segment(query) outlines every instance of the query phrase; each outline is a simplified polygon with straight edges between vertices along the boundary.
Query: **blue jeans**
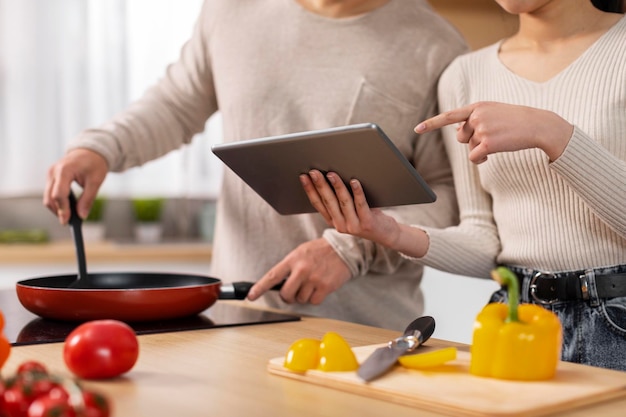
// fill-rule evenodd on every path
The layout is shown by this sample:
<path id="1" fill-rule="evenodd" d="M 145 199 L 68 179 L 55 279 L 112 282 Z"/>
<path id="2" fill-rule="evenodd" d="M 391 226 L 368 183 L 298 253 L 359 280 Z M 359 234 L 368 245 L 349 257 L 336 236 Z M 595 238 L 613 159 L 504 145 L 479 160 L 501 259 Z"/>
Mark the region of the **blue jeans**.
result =
<path id="1" fill-rule="evenodd" d="M 589 300 L 580 300 L 557 302 L 543 307 L 554 312 L 559 318 L 562 324 L 563 332 L 563 341 L 562 360 L 611 369 L 626 371 L 626 297 L 618 297 L 606 299 L 598 298 L 594 290 L 596 281 L 592 278 L 589 283 Z M 521 297 L 520 302 L 527 303 L 531 302 L 538 304 L 529 298 L 530 281 L 536 271 L 523 268 L 509 266 L 521 279 Z M 626 272 L 626 265 L 595 269 L 597 275 L 609 273 L 621 273 Z M 506 303 L 508 299 L 506 289 L 502 288 L 492 294 L 490 302 L 501 302 Z"/>

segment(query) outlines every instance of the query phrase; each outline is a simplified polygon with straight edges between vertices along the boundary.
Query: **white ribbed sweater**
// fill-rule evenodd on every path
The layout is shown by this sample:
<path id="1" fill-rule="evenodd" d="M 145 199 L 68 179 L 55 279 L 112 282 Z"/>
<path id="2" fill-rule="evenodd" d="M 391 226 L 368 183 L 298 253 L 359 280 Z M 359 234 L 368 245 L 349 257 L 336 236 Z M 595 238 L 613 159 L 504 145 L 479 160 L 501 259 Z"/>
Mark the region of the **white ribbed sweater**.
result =
<path id="1" fill-rule="evenodd" d="M 498 59 L 499 43 L 459 58 L 449 66 L 440 81 L 440 108 L 446 110 L 479 101 L 496 101 L 536 107 L 554 111 L 576 127 L 565 152 L 552 164 L 541 150 L 536 149 L 490 155 L 488 161 L 477 166 L 467 160 L 467 146 L 457 143 L 453 126 L 444 130 L 445 143 L 451 157 L 462 223 L 457 227 L 441 230 L 426 228 L 431 240 L 428 254 L 420 262 L 454 273 L 485 278 L 496 262 L 550 271 L 563 271 L 622 264 L 626 264 L 626 17 L 622 19 L 568 67 L 548 81 L 540 83 L 527 80 L 511 72 Z"/>

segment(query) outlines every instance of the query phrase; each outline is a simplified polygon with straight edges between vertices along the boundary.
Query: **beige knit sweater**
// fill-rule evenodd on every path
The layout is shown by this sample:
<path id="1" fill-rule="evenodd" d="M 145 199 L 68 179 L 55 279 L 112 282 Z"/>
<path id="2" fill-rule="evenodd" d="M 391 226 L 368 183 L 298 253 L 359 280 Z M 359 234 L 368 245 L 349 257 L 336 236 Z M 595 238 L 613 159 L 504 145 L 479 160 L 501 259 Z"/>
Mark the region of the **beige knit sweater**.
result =
<path id="1" fill-rule="evenodd" d="M 450 170 L 439 131 L 418 139 L 412 130 L 418 122 L 436 113 L 436 83 L 443 69 L 467 48 L 459 33 L 432 11 L 425 0 L 394 0 L 373 12 L 352 18 L 330 19 L 305 11 L 295 0 L 207 0 L 204 5 L 191 39 L 182 50 L 180 60 L 169 67 L 164 78 L 128 109 L 100 128 L 85 130 L 70 147 L 87 147 L 104 155 L 112 171 L 119 171 L 145 163 L 189 142 L 194 134 L 202 130 L 208 117 L 218 110 L 222 112 L 225 142 L 366 122 L 378 123 L 423 176 L 438 196 L 437 203 L 391 210 L 401 221 L 447 227 L 458 220 Z M 211 274 L 225 281 L 256 280 L 301 243 L 323 236 L 330 242 L 352 271 L 354 278 L 318 306 L 285 305 L 275 293 L 262 297 L 270 306 L 401 330 L 424 309 L 420 287 L 421 267 L 382 247 L 329 229 L 320 215 L 280 216 L 232 172 L 226 170 L 218 207 Z"/>
<path id="2" fill-rule="evenodd" d="M 419 261 L 453 273 L 485 277 L 496 262 L 554 272 L 626 264 L 626 17 L 617 24 L 568 67 L 548 81 L 541 83 L 529 81 L 509 71 L 498 59 L 499 43 L 462 57 L 452 63 L 441 78 L 440 101 L 442 110 L 454 108 L 478 101 L 496 101 L 530 106 L 554 111 L 576 127 L 565 152 L 552 164 L 543 152 L 536 149 L 490 155 L 488 161 L 477 166 L 467 161 L 467 146 L 457 143 L 453 126 L 445 129 L 445 142 L 452 159 L 461 217 L 460 226 L 443 230 L 427 229 L 431 239 L 429 253 Z"/>

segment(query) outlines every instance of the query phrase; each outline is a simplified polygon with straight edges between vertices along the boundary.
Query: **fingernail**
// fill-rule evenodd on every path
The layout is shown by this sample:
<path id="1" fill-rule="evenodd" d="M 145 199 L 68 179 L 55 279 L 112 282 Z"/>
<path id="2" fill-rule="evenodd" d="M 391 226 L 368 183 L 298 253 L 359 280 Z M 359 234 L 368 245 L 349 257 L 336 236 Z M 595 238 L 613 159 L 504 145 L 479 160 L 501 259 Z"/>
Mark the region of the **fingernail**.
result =
<path id="1" fill-rule="evenodd" d="M 415 128 L 415 132 L 418 133 L 423 132 L 426 128 L 426 124 L 424 123 L 419 123 Z"/>
<path id="2" fill-rule="evenodd" d="M 326 176 L 328 180 L 331 184 L 335 184 L 335 180 L 334 176 L 333 176 L 329 174 Z"/>

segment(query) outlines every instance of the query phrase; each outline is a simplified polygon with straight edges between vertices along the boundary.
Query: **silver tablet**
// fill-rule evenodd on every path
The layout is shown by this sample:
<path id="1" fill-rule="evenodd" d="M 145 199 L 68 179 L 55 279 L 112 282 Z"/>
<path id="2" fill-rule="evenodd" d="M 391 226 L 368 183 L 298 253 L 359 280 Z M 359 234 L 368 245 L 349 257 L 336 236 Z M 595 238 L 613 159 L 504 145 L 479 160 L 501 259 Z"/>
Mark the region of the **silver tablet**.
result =
<path id="1" fill-rule="evenodd" d="M 211 149 L 220 159 L 279 213 L 285 215 L 315 212 L 306 195 L 299 180 L 299 175 L 314 169 L 324 172 L 335 171 L 346 181 L 353 178 L 361 181 L 370 207 L 386 207 L 435 202 L 436 196 L 420 175 L 376 124 L 367 123 L 314 131 L 303 132 L 215 145 Z"/>

